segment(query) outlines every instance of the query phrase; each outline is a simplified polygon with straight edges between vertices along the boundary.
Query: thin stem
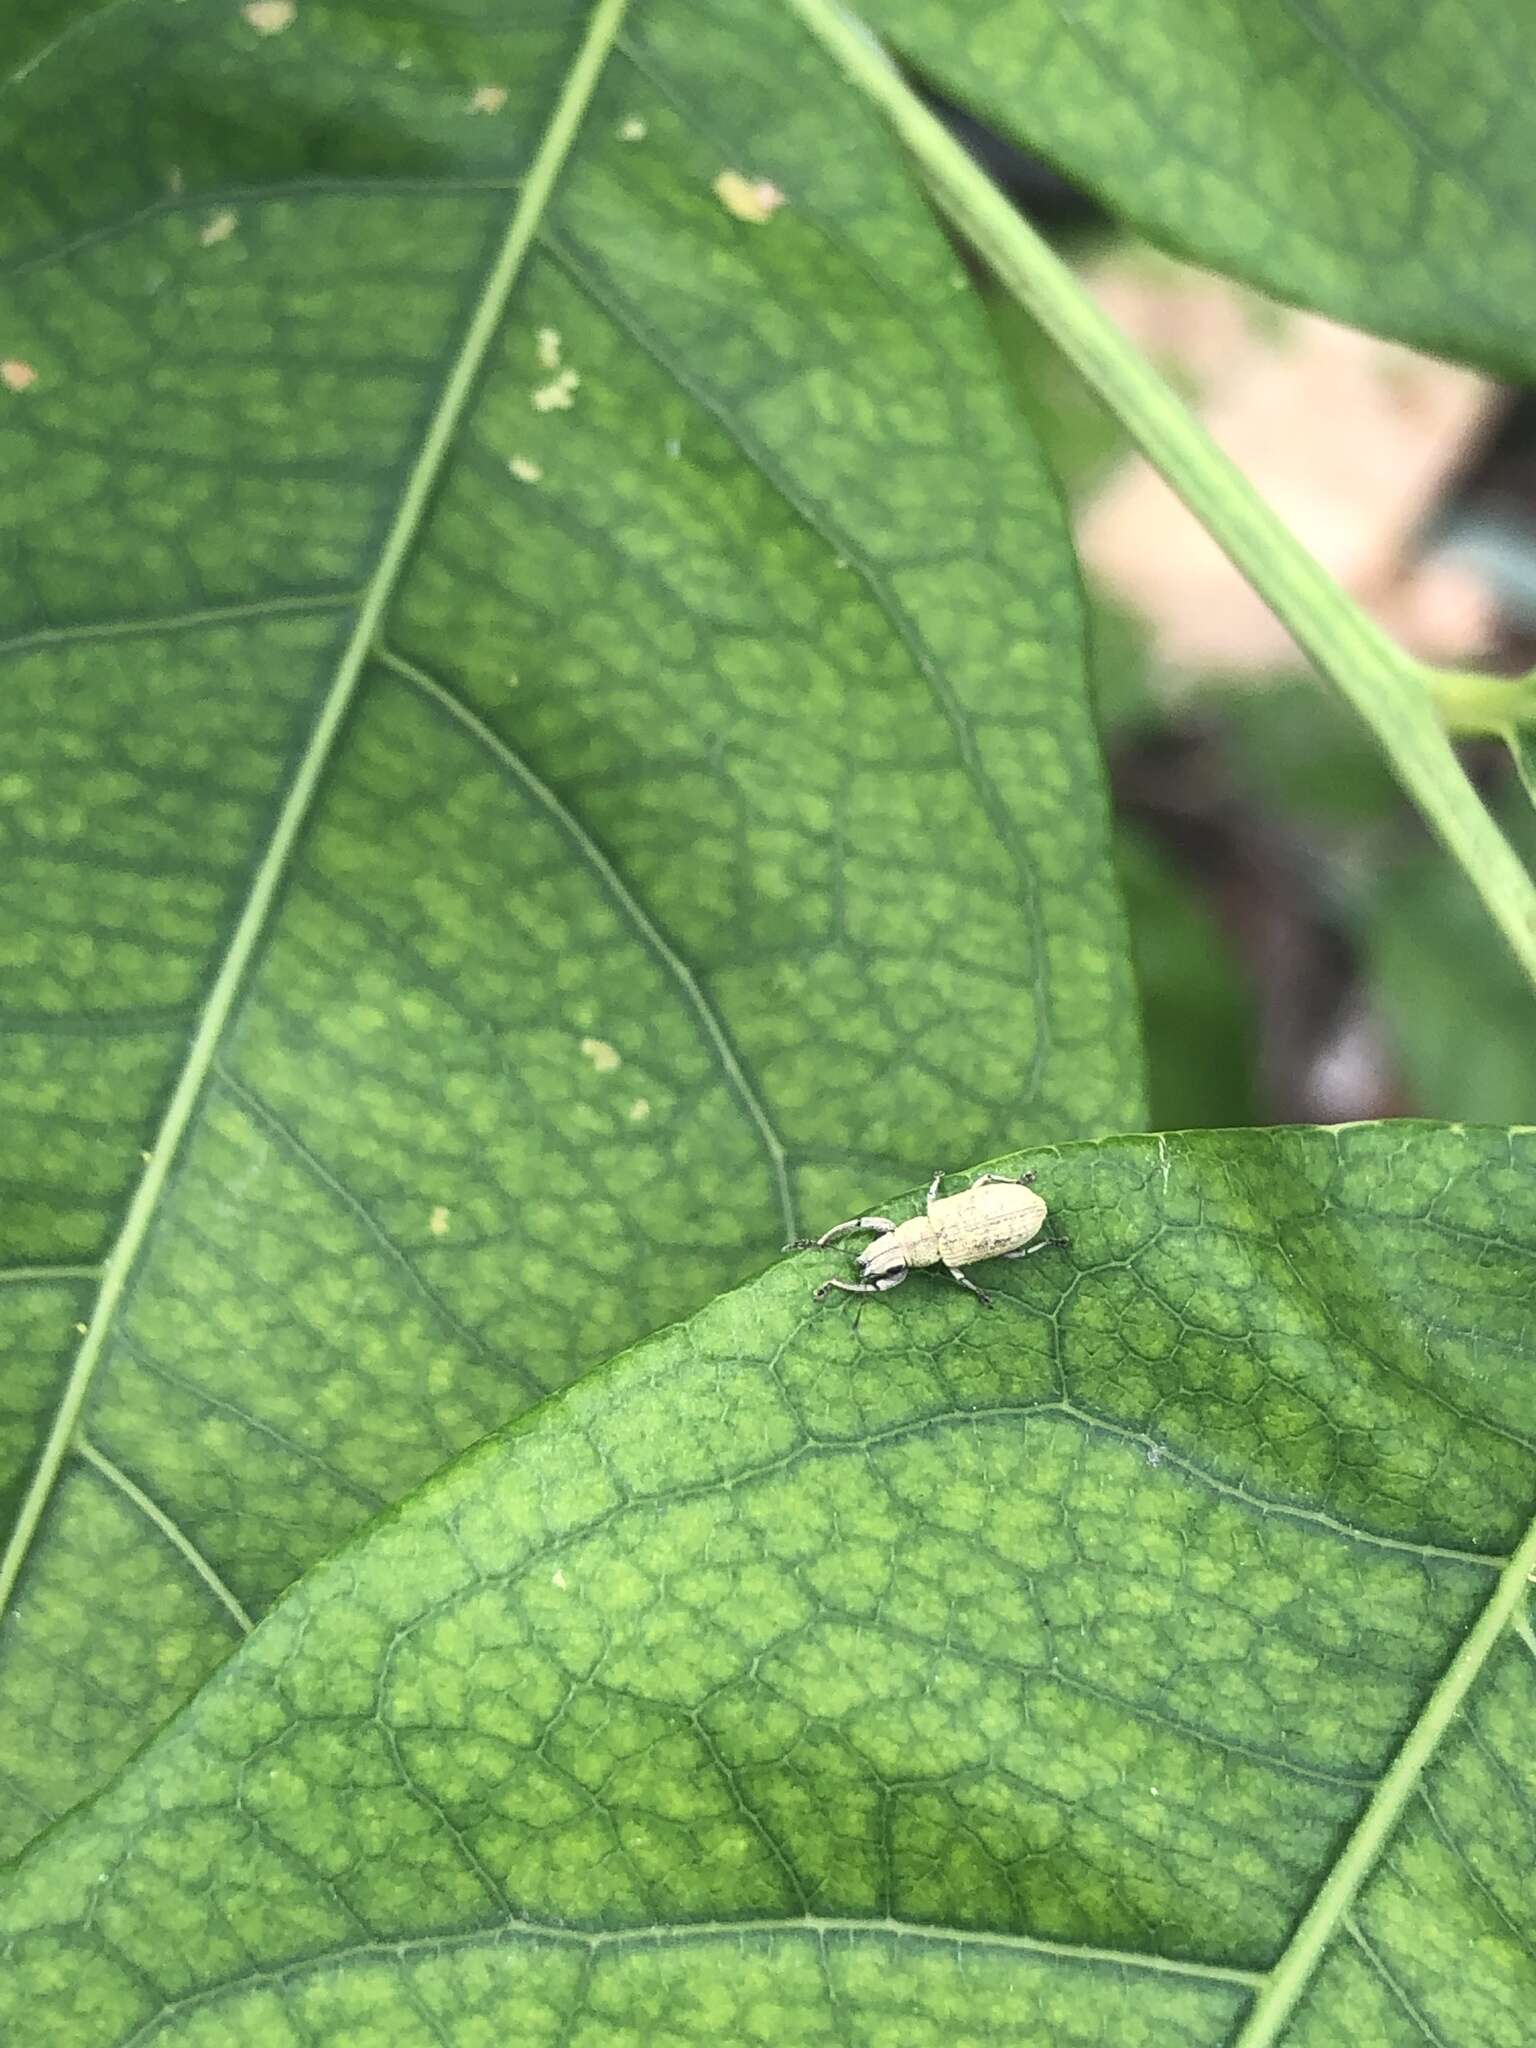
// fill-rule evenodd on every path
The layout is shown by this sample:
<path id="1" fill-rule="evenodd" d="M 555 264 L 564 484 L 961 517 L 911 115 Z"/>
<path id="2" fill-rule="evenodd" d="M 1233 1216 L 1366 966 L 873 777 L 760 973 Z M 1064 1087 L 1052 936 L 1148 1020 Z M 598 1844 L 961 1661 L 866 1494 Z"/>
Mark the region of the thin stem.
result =
<path id="1" fill-rule="evenodd" d="M 1453 733 L 1507 738 L 1519 727 L 1536 722 L 1536 674 L 1504 678 L 1475 671 L 1425 670 L 1425 679 L 1443 724 Z"/>
<path id="2" fill-rule="evenodd" d="M 905 83 L 867 27 L 832 0 L 787 1 L 850 79 L 868 95 L 912 154 L 936 202 L 1099 393 L 1123 427 L 1316 663 L 1376 734 L 1403 785 L 1474 885 L 1531 981 L 1536 985 L 1536 887 L 1474 791 L 1439 721 L 1425 670 L 1405 654 L 1351 601 L 1269 507 L 1161 377 L 1103 314 L 1074 276 Z"/>

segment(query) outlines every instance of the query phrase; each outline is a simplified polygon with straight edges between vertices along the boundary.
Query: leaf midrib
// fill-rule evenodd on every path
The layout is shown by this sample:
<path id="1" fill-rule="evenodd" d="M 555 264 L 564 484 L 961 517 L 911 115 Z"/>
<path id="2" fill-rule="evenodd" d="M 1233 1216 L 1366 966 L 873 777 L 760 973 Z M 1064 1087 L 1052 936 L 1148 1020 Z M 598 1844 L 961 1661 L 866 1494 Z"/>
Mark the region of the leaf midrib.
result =
<path id="1" fill-rule="evenodd" d="M 1338 1858 L 1326 1874 L 1309 1907 L 1259 1993 L 1233 2048 L 1273 2048 L 1335 1934 L 1345 1922 L 1365 1881 L 1497 1642 L 1518 1616 L 1519 1605 L 1536 1570 L 1536 1523 L 1534 1519 L 1500 1576 L 1496 1588 L 1416 1719 Z"/>
<path id="2" fill-rule="evenodd" d="M 231 1015 L 270 918 L 285 871 L 302 831 L 461 418 L 627 10 L 630 0 L 598 0 L 429 420 L 303 756 L 288 790 L 197 1025 L 145 1168 L 103 1269 L 99 1295 L 0 1566 L 0 1617 L 5 1612 L 63 1465 L 108 1336 Z"/>

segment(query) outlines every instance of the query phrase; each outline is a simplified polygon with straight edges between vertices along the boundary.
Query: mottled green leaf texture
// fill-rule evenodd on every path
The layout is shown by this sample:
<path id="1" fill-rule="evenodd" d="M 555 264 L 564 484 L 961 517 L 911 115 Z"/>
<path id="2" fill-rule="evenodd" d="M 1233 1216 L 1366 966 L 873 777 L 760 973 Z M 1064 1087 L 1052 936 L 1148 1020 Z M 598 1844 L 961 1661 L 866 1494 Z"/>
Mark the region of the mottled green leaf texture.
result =
<path id="1" fill-rule="evenodd" d="M 808 1293 L 839 1254 L 802 1254 L 597 1372 L 464 1458 L 304 1581 L 112 1788 L 35 1844 L 0 1890 L 0 2030 L 37 2048 L 246 2043 L 791 2044 L 1187 2044 L 1511 2048 L 1532 2038 L 1536 1646 L 1525 1610 L 1536 1543 L 1536 1135 L 1413 1124 L 1110 1140 L 1028 1155 L 1072 1248 L 993 1268 L 994 1311 L 928 1274 L 853 1315 Z"/>
<path id="2" fill-rule="evenodd" d="M 1529 9 L 1500 0 L 1080 0 L 870 0 L 862 10 L 926 74 L 1099 194 L 1120 215 L 1175 251 L 1335 317 L 1430 349 L 1528 375 L 1536 365 L 1536 57 Z"/>
<path id="3" fill-rule="evenodd" d="M 0 19 L 0 82 L 9 80 L 31 68 L 50 47 L 61 38 L 76 32 L 98 9 L 90 0 L 11 0 Z"/>
<path id="4" fill-rule="evenodd" d="M 0 1313 L 15 1349 L 1 1396 L 0 1844 L 11 1847 L 92 1790 L 178 1706 L 298 1572 L 529 1401 L 763 1267 L 790 1229 L 964 1158 L 1140 1121 L 1139 1049 L 1081 656 L 1081 613 L 1062 516 L 954 261 L 883 133 L 785 13 L 708 0 L 496 1 L 118 0 L 71 22 L 31 9 L 32 65 L 0 98 L 7 177 L 0 329 L 2 651 Z"/>

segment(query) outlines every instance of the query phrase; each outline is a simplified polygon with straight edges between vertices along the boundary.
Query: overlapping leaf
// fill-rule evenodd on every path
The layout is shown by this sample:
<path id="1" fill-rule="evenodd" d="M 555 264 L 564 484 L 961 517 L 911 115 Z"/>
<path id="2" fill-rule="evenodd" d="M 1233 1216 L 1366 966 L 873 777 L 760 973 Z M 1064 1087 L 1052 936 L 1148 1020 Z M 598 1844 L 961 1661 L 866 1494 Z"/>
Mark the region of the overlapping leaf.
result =
<path id="1" fill-rule="evenodd" d="M 124 0 L 89 17 L 0 98 L 10 176 L 3 309 L 5 704 L 4 1312 L 21 1331 L 0 1472 L 18 1516 L 1 1575 L 0 1746 L 9 1845 L 101 1783 L 307 1564 L 523 1403 L 763 1264 L 792 1220 L 841 1212 L 948 1159 L 1137 1119 L 1137 1058 L 1063 523 L 1035 452 L 1016 424 L 958 272 L 880 133 L 788 20 L 724 5 L 441 7 Z"/>
<path id="2" fill-rule="evenodd" d="M 1536 94 L 1527 16 L 1493 0 L 1143 0 L 985 0 L 870 0 L 862 11 L 925 73 L 1102 195 L 1116 212 L 1177 251 L 1353 324 L 1522 375 L 1536 368 L 1536 158 L 1528 145 Z"/>
<path id="3" fill-rule="evenodd" d="M 18 2039 L 83 2048 L 237 2042 L 802 2043 L 1437 2043 L 1464 2048 L 1524 2042 L 1536 1996 L 1530 1863 L 1536 1832 L 1536 1643 L 1525 1611 L 1536 1546 L 1536 1143 L 1531 1134 L 1389 1125 L 1115 1141 L 1030 1156 L 1072 1247 L 994 1269 L 995 1312 L 927 1275 L 852 1318 L 808 1299 L 822 1256 L 787 1263 L 587 1379 L 457 1465 L 302 1584 L 119 1783 L 29 1852 L 0 1897 L 0 2016 Z"/>

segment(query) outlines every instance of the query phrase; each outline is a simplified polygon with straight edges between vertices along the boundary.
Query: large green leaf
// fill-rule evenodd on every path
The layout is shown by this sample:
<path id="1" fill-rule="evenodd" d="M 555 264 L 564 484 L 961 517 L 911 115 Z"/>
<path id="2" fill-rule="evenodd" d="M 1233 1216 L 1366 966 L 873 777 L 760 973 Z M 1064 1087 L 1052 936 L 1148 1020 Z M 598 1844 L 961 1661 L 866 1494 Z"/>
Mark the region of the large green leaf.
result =
<path id="1" fill-rule="evenodd" d="M 112 1789 L 34 1846 L 0 1894 L 0 2013 L 28 2044 L 641 2043 L 1332 2043 L 1494 2048 L 1531 2038 L 1536 1644 L 1524 1611 L 1536 1548 L 1536 1134 L 1386 1125 L 1116 1140 L 1029 1155 L 1071 1246 L 993 1270 L 995 1311 L 926 1274 L 853 1317 L 808 1295 L 832 1254 L 793 1259 L 590 1377 L 465 1458 L 304 1582 Z"/>
<path id="2" fill-rule="evenodd" d="M 1528 10 L 1496 0 L 1136 0 L 870 0 L 861 10 L 925 73 L 1102 196 L 1116 212 L 1174 250 L 1333 316 L 1441 352 L 1528 374 L 1536 365 L 1536 160 L 1529 141 L 1536 104 Z"/>
<path id="3" fill-rule="evenodd" d="M 796 1220 L 846 1210 L 949 1159 L 1139 1119 L 1138 1057 L 1068 547 L 1053 491 L 993 369 L 983 325 L 883 135 L 789 19 L 718 5 L 621 4 L 323 6 L 127 0 L 98 12 L 0 99 L 12 176 L 0 355 L 7 364 L 5 795 L 4 1311 L 22 1342 L 0 1473 L 17 1518 L 0 1567 L 0 1838 L 12 1844 L 91 1789 L 176 1706 L 297 1572 L 528 1400 L 762 1266 Z M 725 170 L 788 195 L 767 220 L 741 220 L 713 190 Z"/>

